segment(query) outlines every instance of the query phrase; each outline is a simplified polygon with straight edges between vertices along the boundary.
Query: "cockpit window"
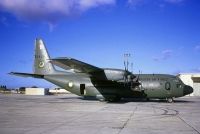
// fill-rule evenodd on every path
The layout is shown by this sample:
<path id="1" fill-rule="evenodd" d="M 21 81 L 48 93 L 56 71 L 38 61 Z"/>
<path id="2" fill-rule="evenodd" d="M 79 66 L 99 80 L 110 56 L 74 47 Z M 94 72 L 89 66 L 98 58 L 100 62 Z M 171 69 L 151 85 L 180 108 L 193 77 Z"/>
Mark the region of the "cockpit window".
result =
<path id="1" fill-rule="evenodd" d="M 176 77 L 176 80 L 180 83 L 182 84 L 183 83 L 181 79 L 178 77 Z"/>
<path id="2" fill-rule="evenodd" d="M 183 86 L 179 83 L 177 84 L 176 85 L 177 88 L 181 88 Z"/>
<path id="3" fill-rule="evenodd" d="M 174 79 L 173 81 L 177 83 L 179 83 L 179 79 Z"/>
<path id="4" fill-rule="evenodd" d="M 182 88 L 182 83 L 183 83 L 179 77 L 175 77 L 177 78 L 173 81 L 176 82 L 176 87 L 178 88 Z"/>

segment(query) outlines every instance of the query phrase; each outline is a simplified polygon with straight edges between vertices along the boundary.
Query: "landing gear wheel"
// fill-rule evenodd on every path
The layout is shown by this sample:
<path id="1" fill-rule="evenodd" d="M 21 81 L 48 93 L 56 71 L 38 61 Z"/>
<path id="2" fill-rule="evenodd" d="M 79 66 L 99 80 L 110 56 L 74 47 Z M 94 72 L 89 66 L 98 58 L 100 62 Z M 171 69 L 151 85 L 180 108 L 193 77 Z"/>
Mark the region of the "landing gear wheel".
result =
<path id="1" fill-rule="evenodd" d="M 117 97 L 119 96 L 115 97 L 114 97 L 106 99 L 106 101 L 111 102 L 119 102 L 121 99 L 121 97 Z"/>
<path id="2" fill-rule="evenodd" d="M 168 98 L 166 99 L 168 103 L 173 103 L 174 101 L 174 99 L 172 98 Z"/>
<path id="3" fill-rule="evenodd" d="M 148 98 L 146 98 L 146 101 L 150 101 L 150 99 Z"/>

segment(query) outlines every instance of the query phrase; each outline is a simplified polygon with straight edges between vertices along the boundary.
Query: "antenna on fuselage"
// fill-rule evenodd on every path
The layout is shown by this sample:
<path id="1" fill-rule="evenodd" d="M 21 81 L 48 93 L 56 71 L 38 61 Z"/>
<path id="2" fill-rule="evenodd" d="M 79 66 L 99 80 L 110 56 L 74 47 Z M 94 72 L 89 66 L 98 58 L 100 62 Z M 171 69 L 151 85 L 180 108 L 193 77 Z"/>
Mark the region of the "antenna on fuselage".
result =
<path id="1" fill-rule="evenodd" d="M 125 53 L 124 56 L 124 69 L 125 67 L 124 71 L 125 69 L 124 74 L 124 83 L 127 83 L 128 81 L 129 69 L 128 71 L 129 65 L 129 59 L 131 56 L 131 54 L 129 53 Z"/>
<path id="2" fill-rule="evenodd" d="M 133 73 L 133 62 L 131 62 L 131 73 Z"/>
<path id="3" fill-rule="evenodd" d="M 125 53 L 124 56 L 124 60 L 125 70 L 128 71 L 129 65 L 129 59 L 131 56 L 131 54 L 129 53 Z"/>

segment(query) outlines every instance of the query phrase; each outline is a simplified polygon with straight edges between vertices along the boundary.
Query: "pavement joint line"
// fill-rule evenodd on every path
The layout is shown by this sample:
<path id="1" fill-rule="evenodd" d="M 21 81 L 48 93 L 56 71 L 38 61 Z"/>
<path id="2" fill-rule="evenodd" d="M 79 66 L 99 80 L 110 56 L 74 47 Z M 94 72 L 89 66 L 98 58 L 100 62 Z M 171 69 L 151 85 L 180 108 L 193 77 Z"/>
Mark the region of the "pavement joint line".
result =
<path id="1" fill-rule="evenodd" d="M 131 113 L 129 117 L 120 129 L 118 133 L 119 134 L 122 132 L 122 131 L 126 126 L 131 119 L 134 115 L 135 111 L 137 110 L 138 106 L 136 106 L 132 113 Z"/>
<path id="2" fill-rule="evenodd" d="M 52 130 L 60 128 L 64 125 L 69 124 L 75 121 L 76 121 L 81 118 L 84 117 L 90 116 L 92 113 L 95 113 L 102 110 L 103 109 L 107 107 L 107 106 L 104 105 L 102 108 L 92 112 L 85 114 L 79 116 L 72 119 L 71 119 L 70 123 L 68 123 L 69 121 L 61 123 L 59 123 L 53 127 L 40 133 L 41 134 L 45 134 Z"/>
<path id="3" fill-rule="evenodd" d="M 200 132 L 195 128 L 184 120 L 184 119 L 177 115 L 178 118 L 182 121 L 188 126 L 194 130 L 199 134 L 200 134 Z"/>

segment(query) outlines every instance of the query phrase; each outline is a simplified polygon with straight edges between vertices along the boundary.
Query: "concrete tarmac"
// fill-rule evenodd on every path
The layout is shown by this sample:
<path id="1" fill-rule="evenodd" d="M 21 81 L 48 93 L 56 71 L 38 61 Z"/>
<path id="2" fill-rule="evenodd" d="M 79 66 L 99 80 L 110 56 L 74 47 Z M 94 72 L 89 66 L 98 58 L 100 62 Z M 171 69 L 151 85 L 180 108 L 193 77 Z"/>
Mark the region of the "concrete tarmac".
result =
<path id="1" fill-rule="evenodd" d="M 101 102 L 94 100 L 84 100 L 74 95 L 70 94 L 58 96 L 31 96 L 12 94 L 10 95 L 0 94 L 0 134 L 135 134 L 200 134 L 200 97 L 185 97 L 177 99 L 175 103 L 167 103 L 164 101 L 155 100 L 147 102 L 138 100 L 122 101 L 118 103 L 111 103 Z"/>

